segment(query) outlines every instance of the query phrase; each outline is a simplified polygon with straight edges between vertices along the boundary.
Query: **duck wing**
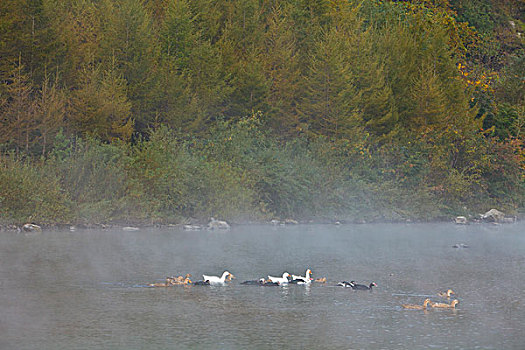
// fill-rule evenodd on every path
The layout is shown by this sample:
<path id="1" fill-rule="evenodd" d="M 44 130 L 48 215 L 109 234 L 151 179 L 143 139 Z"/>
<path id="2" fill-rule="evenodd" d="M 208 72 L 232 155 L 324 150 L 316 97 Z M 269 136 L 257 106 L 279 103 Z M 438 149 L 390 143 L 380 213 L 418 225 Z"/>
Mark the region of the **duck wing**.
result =
<path id="1" fill-rule="evenodd" d="M 353 285 L 353 283 L 347 281 L 343 281 L 341 283 L 340 281 L 337 285 L 339 286 L 346 287 L 352 287 Z"/>

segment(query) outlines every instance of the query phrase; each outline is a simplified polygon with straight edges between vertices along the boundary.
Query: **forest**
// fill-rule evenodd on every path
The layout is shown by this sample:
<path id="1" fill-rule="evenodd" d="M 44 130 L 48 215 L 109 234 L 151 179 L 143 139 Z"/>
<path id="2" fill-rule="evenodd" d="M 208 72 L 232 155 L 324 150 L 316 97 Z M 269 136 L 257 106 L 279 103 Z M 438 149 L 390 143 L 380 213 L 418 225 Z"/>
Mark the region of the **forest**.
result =
<path id="1" fill-rule="evenodd" d="M 448 220 L 457 215 L 474 216 L 493 207 L 518 216 L 525 212 L 525 1 L 521 0 L 280 0 L 4 0 L 0 2 L 0 224 L 38 223 L 45 225 L 68 224 L 172 224 L 206 220 L 212 216 L 238 223 L 290 218 L 301 221 L 384 222 Z"/>

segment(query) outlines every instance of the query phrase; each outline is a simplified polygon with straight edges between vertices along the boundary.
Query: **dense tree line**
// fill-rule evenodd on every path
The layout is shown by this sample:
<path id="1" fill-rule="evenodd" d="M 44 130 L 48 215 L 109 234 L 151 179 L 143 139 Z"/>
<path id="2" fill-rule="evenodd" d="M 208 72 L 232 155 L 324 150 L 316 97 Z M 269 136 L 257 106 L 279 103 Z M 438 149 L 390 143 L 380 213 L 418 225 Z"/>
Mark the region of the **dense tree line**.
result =
<path id="1" fill-rule="evenodd" d="M 244 197 L 252 211 L 284 215 L 311 215 L 315 210 L 300 214 L 298 203 L 288 203 L 271 189 L 269 177 L 276 176 L 286 167 L 262 168 L 257 176 L 248 172 L 258 165 L 242 160 L 251 149 L 260 163 L 266 160 L 253 145 L 219 152 L 210 148 L 217 135 L 224 136 L 224 128 L 242 129 L 247 120 L 257 120 L 252 142 L 286 157 L 292 146 L 309 154 L 316 165 L 333 166 L 348 178 L 330 190 L 336 194 L 347 180 L 368 182 L 375 194 L 387 189 L 416 194 L 451 210 L 490 199 L 513 210 L 523 207 L 525 106 L 524 53 L 523 39 L 525 6 L 522 1 L 422 0 L 413 1 L 293 0 L 271 1 L 249 0 L 5 0 L 0 3 L 0 142 L 5 170 L 26 159 L 47 163 L 61 159 L 76 160 L 57 156 L 66 146 L 97 139 L 99 149 L 124 147 L 132 162 L 122 165 L 121 182 L 130 179 L 119 198 L 144 197 L 147 191 L 136 189 L 149 183 L 146 175 L 137 173 L 137 167 L 161 169 L 163 165 L 138 156 L 147 149 L 159 146 L 159 134 L 168 134 L 188 155 L 205 157 L 207 166 L 230 161 L 231 168 L 219 178 L 253 193 Z M 158 209 L 162 218 L 171 210 L 183 216 L 205 215 L 206 204 L 192 205 L 191 211 L 186 203 L 192 191 L 163 199 L 175 206 Z M 152 183 L 150 188 L 158 190 L 151 200 L 159 201 L 187 179 L 180 174 L 168 184 Z M 68 200 L 78 204 L 82 195 L 68 192 Z M 9 202 L 5 189 L 0 194 L 0 204 Z M 63 181 L 56 185 L 72 190 L 74 186 Z M 181 144 L 194 144 L 194 151 Z"/>

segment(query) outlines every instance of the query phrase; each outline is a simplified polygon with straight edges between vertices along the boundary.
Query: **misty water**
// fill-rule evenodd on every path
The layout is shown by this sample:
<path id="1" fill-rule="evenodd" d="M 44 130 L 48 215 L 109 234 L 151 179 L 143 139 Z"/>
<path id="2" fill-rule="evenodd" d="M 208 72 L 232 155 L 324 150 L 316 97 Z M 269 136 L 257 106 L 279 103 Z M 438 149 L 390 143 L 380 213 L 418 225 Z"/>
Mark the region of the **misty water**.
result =
<path id="1" fill-rule="evenodd" d="M 434 224 L 414 224 L 258 226 L 237 226 L 228 231 L 185 231 L 177 229 L 147 229 L 131 232 L 121 230 L 45 231 L 41 234 L 31 234 L 3 232 L 0 237 L 0 349 L 7 349 L 248 349 L 294 348 L 353 349 L 525 349 L 525 273 L 525 224 L 458 226 L 446 223 Z M 219 275 L 225 270 L 232 272 L 238 278 L 226 286 L 177 286 L 166 288 L 148 288 L 147 283 L 162 282 L 166 276 L 190 273 L 198 280 L 202 274 Z M 265 287 L 240 285 L 241 281 L 284 273 L 304 274 L 306 268 L 312 268 L 315 278 L 327 277 L 327 284 L 314 283 L 309 286 Z M 436 302 L 447 302 L 436 293 L 452 288 L 460 302 L 456 309 L 403 310 L 402 303 L 421 304 L 427 296 Z M 376 282 L 378 286 L 371 293 L 334 286 L 341 280 L 354 280 L 360 283 Z M 452 248 L 455 243 L 468 244 L 468 248 Z"/>

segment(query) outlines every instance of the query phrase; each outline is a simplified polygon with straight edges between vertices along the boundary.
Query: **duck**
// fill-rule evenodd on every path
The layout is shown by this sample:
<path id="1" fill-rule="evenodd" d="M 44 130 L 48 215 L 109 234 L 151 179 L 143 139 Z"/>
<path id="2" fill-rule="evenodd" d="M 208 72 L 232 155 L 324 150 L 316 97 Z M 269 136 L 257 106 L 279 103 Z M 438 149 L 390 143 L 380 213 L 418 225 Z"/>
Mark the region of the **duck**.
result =
<path id="1" fill-rule="evenodd" d="M 431 306 L 434 308 L 455 308 L 456 306 L 459 302 L 459 300 L 455 299 L 449 304 L 443 303 L 431 303 Z"/>
<path id="2" fill-rule="evenodd" d="M 262 285 L 266 283 L 265 279 L 263 278 L 261 278 L 257 280 L 248 280 L 241 283 L 243 285 Z"/>
<path id="3" fill-rule="evenodd" d="M 192 283 L 194 284 L 192 285 L 204 285 L 208 286 L 211 285 L 209 281 L 196 281 Z"/>
<path id="4" fill-rule="evenodd" d="M 425 299 L 423 305 L 404 304 L 402 304 L 402 307 L 406 309 L 415 309 L 419 310 L 426 309 L 428 304 L 431 303 L 430 299 L 426 298 L 428 299 Z"/>
<path id="5" fill-rule="evenodd" d="M 284 272 L 282 276 L 283 277 L 278 277 L 268 276 L 268 279 L 272 282 L 277 283 L 280 285 L 289 283 L 288 277 L 290 277 L 290 275 L 288 272 Z"/>
<path id="6" fill-rule="evenodd" d="M 355 290 L 372 290 L 372 287 L 377 287 L 377 285 L 375 282 L 371 282 L 368 286 L 360 284 L 356 284 L 355 281 L 351 281 L 350 283 L 350 287 Z"/>
<path id="7" fill-rule="evenodd" d="M 343 281 L 342 281 L 337 284 L 339 286 L 345 287 L 349 287 L 347 288 L 353 287 L 353 282 Z"/>
<path id="8" fill-rule="evenodd" d="M 314 282 L 319 283 L 326 283 L 327 281 L 326 277 L 322 277 L 324 278 L 318 278 L 314 280 Z"/>
<path id="9" fill-rule="evenodd" d="M 463 243 L 457 243 L 452 246 L 454 248 L 469 248 L 469 246 Z"/>
<path id="10" fill-rule="evenodd" d="M 455 294 L 455 292 L 453 290 L 449 289 L 445 292 L 441 292 L 437 294 L 439 295 L 437 296 L 444 297 L 450 298 L 451 294 Z"/>
<path id="11" fill-rule="evenodd" d="M 168 277 L 164 283 L 156 283 L 148 284 L 149 287 L 167 287 L 171 286 L 170 278 Z"/>
<path id="12" fill-rule="evenodd" d="M 182 276 L 179 276 L 176 281 L 175 284 L 184 285 L 192 284 L 192 282 L 190 278 L 191 276 L 191 274 L 186 274 L 186 275 L 183 279 Z"/>
<path id="13" fill-rule="evenodd" d="M 291 283 L 299 284 L 303 284 L 312 283 L 310 282 L 314 279 L 311 278 L 312 271 L 309 269 L 307 269 L 304 277 L 299 275 L 293 275 L 292 273 L 292 279 Z"/>
<path id="14" fill-rule="evenodd" d="M 261 285 L 264 286 L 278 286 L 281 285 L 277 282 L 273 282 L 269 280 L 264 281 Z"/>
<path id="15" fill-rule="evenodd" d="M 168 277 L 167 280 L 167 284 L 168 282 L 172 285 L 189 284 L 191 284 L 191 278 L 190 280 L 191 274 L 187 274 L 183 277 L 184 276 L 172 277 Z"/>
<path id="16" fill-rule="evenodd" d="M 203 275 L 203 279 L 204 281 L 208 281 L 211 284 L 224 284 L 227 276 L 231 275 L 230 280 L 233 278 L 235 278 L 230 272 L 226 271 L 224 271 L 221 277 L 205 275 Z"/>
<path id="17" fill-rule="evenodd" d="M 264 278 L 261 278 L 257 280 L 248 280 L 241 283 L 243 285 L 249 285 L 268 286 L 278 286 L 279 284 L 280 283 L 265 280 Z"/>

